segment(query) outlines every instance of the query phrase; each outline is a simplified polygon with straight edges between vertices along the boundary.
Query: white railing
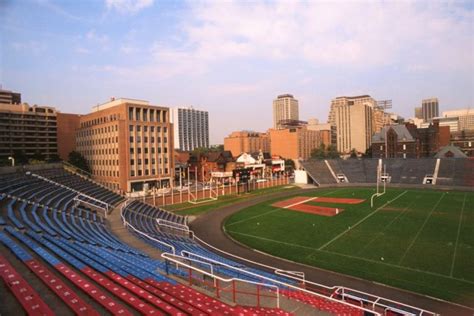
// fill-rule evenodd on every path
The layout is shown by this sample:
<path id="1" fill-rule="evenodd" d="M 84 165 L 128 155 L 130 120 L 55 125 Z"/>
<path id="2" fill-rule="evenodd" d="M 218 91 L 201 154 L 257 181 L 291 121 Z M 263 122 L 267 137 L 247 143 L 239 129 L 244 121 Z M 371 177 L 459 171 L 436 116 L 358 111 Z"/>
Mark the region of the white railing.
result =
<path id="1" fill-rule="evenodd" d="M 111 206 L 107 203 L 87 195 L 81 193 L 77 195 L 76 195 L 73 200 L 78 205 L 81 203 L 88 205 L 92 207 L 98 208 L 103 210 L 105 214 L 106 219 L 110 209 L 109 206 Z M 84 199 L 88 199 L 100 204 L 104 206 L 100 206 L 96 204 L 90 202 Z"/>
<path id="2" fill-rule="evenodd" d="M 120 215 L 124 224 L 125 227 L 130 228 L 137 233 L 151 240 L 168 247 L 172 250 L 172 254 L 176 254 L 176 250 L 174 246 L 150 236 L 147 234 L 142 232 L 136 228 L 126 220 L 123 214 L 124 209 L 127 205 L 128 200 L 122 205 L 121 209 L 121 213 Z"/>
<path id="3" fill-rule="evenodd" d="M 210 273 L 206 271 L 193 266 L 187 264 L 174 258 L 181 258 L 185 260 L 189 259 L 185 257 L 176 256 L 175 254 L 172 258 L 169 253 L 162 253 L 161 256 L 167 260 L 175 263 L 176 265 L 185 267 L 191 269 L 204 275 L 207 275 L 215 280 L 219 280 L 223 282 L 231 282 L 236 281 L 240 282 L 269 288 L 275 290 L 277 303 L 276 304 L 277 308 L 280 308 L 280 294 L 279 287 L 275 285 L 258 282 L 236 278 L 224 278 L 213 273 Z M 381 314 L 376 314 L 379 315 Z"/>

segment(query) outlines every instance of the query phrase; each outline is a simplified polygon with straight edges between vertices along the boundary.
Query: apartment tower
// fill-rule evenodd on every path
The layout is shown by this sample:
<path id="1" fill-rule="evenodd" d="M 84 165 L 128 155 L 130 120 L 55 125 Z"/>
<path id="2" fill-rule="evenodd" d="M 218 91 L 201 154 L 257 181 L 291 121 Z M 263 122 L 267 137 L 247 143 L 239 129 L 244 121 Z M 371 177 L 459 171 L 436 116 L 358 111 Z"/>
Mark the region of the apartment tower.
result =
<path id="1" fill-rule="evenodd" d="M 93 107 L 92 112 L 86 115 L 81 116 L 80 127 L 77 133 L 76 144 L 77 150 L 84 155 L 90 165 L 93 177 L 96 181 L 106 184 L 111 188 L 127 192 L 144 190 L 147 184 L 148 188 L 167 186 L 172 179 L 173 163 L 173 136 L 172 125 L 169 119 L 169 108 L 150 105 L 148 101 L 121 98 Z"/>
<path id="2" fill-rule="evenodd" d="M 290 120 L 295 120 L 295 121 L 299 120 L 299 109 L 298 100 L 295 99 L 293 95 L 289 94 L 284 94 L 278 96 L 273 102 L 273 128 L 278 129 L 282 128 L 281 121 Z"/>
<path id="3" fill-rule="evenodd" d="M 174 143 L 175 149 L 178 149 L 182 151 L 190 151 L 200 147 L 209 147 L 209 115 L 207 111 L 198 110 L 191 107 L 187 108 L 181 107 L 171 109 L 171 122 L 174 127 Z"/>

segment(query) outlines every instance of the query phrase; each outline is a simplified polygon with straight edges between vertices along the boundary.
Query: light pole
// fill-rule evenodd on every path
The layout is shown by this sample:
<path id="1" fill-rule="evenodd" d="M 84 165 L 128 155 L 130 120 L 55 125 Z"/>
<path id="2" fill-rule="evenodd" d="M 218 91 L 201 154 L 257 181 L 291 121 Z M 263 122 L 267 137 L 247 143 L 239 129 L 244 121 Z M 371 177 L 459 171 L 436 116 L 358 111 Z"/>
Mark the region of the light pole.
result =
<path id="1" fill-rule="evenodd" d="M 15 159 L 14 158 L 10 156 L 11 157 L 7 157 L 9 158 L 7 159 L 12 161 L 12 167 L 16 166 L 15 165 Z"/>

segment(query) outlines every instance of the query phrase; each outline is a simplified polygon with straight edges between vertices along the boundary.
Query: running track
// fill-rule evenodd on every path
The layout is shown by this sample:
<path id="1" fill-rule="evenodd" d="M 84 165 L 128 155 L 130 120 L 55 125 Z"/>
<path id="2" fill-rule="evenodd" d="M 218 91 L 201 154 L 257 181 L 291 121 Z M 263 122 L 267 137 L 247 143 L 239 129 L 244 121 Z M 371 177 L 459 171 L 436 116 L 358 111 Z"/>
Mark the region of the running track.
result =
<path id="1" fill-rule="evenodd" d="M 443 301 L 438 300 L 410 292 L 345 275 L 317 268 L 280 259 L 254 251 L 231 240 L 223 231 L 223 223 L 226 218 L 244 208 L 278 197 L 284 197 L 298 194 L 311 192 L 310 190 L 299 189 L 301 190 L 290 190 L 252 198 L 241 202 L 219 208 L 200 216 L 190 224 L 191 228 L 199 238 L 216 247 L 232 254 L 282 269 L 287 270 L 300 271 L 304 272 L 308 280 L 323 284 L 330 286 L 341 285 L 370 293 L 376 293 L 380 296 L 399 301 L 445 315 L 474 315 L 474 308 L 470 308 Z M 317 189 L 313 191 L 317 194 Z"/>

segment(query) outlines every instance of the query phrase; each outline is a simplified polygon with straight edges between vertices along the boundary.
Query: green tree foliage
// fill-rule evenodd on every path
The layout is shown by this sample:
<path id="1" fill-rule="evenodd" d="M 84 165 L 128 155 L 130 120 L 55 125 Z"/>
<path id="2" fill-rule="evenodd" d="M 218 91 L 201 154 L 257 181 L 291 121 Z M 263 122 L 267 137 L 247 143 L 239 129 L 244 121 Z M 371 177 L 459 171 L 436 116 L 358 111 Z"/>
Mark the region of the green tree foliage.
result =
<path id="1" fill-rule="evenodd" d="M 73 151 L 69 153 L 68 158 L 68 162 L 78 168 L 90 173 L 92 171 L 91 170 L 87 161 L 79 152 Z"/>
<path id="2" fill-rule="evenodd" d="M 28 158 L 24 152 L 23 150 L 14 150 L 13 153 L 13 157 L 15 160 L 15 164 L 17 165 L 21 165 L 28 164 Z"/>
<path id="3" fill-rule="evenodd" d="M 350 158 L 358 158 L 357 151 L 356 152 L 355 148 L 353 148 L 350 153 Z"/>
<path id="4" fill-rule="evenodd" d="M 336 147 L 332 145 L 328 145 L 327 147 L 323 144 L 322 144 L 317 148 L 313 149 L 311 153 L 311 158 L 318 159 L 331 159 L 338 158 L 340 157 L 340 153 L 338 152 Z"/>

